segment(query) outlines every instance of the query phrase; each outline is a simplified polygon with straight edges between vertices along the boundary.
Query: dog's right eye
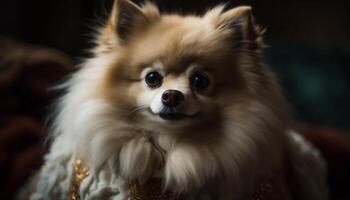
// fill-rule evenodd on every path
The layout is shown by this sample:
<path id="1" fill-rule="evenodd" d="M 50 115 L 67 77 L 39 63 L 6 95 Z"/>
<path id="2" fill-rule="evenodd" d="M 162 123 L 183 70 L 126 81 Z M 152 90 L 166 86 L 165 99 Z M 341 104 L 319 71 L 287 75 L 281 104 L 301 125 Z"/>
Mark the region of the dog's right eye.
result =
<path id="1" fill-rule="evenodd" d="M 146 83 L 149 87 L 154 88 L 159 87 L 162 83 L 163 78 L 162 77 L 159 73 L 154 71 L 155 72 L 151 72 L 146 75 L 145 80 Z"/>

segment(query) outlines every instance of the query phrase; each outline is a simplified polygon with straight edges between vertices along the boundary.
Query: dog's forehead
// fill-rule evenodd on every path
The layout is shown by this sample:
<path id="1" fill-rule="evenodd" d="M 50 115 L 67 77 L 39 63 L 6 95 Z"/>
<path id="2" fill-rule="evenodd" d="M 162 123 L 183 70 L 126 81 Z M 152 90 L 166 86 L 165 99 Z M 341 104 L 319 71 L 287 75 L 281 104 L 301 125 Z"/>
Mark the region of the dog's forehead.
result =
<path id="1" fill-rule="evenodd" d="M 186 71 L 190 64 L 199 60 L 203 60 L 212 57 L 220 57 L 217 55 L 227 51 L 227 47 L 224 36 L 219 34 L 215 29 L 212 24 L 202 18 L 196 17 L 165 16 L 148 31 L 138 34 L 131 47 L 132 51 L 131 53 L 132 59 L 135 63 L 141 63 L 145 66 L 159 61 L 163 64 L 165 70 L 170 71 L 181 72 Z"/>
<path id="2" fill-rule="evenodd" d="M 183 66 L 179 66 L 178 69 L 174 69 L 174 67 L 169 67 L 168 65 L 164 64 L 160 61 L 157 61 L 151 65 L 144 68 L 141 74 L 142 77 L 146 74 L 151 71 L 157 71 L 169 77 L 172 79 L 171 77 L 178 77 L 178 75 L 185 75 L 185 76 L 192 72 L 197 71 L 203 69 L 203 65 L 200 64 L 195 62 L 187 63 L 183 63 Z"/>

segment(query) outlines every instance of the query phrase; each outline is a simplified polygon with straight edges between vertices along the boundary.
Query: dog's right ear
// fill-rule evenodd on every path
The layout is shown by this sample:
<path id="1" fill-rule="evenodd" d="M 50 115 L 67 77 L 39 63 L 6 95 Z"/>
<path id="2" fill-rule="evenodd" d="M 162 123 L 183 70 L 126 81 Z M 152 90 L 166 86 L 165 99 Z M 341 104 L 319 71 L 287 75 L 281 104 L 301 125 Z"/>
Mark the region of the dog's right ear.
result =
<path id="1" fill-rule="evenodd" d="M 128 42 L 132 35 L 138 31 L 143 31 L 145 27 L 154 21 L 159 18 L 159 12 L 157 7 L 153 4 L 148 2 L 141 6 L 141 7 L 137 5 L 129 0 L 115 0 L 113 6 L 112 11 L 107 22 L 104 27 L 100 29 L 100 33 L 97 38 L 97 43 L 101 46 L 96 50 L 99 52 L 108 52 L 112 48 L 120 44 L 122 45 Z"/>

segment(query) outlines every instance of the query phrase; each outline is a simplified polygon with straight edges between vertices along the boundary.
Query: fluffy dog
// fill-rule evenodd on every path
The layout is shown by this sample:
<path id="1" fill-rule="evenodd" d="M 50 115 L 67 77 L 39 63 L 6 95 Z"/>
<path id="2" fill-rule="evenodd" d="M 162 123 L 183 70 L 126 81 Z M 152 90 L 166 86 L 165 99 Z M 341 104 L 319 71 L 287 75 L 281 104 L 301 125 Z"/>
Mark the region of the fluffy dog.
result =
<path id="1" fill-rule="evenodd" d="M 31 199 L 138 199 L 146 199 L 146 193 L 158 193 L 146 191 L 150 180 L 159 179 L 160 196 L 147 199 L 165 199 L 164 194 L 175 194 L 173 198 L 238 200 L 254 198 L 260 182 L 267 176 L 273 179 L 283 196 L 268 199 L 327 199 L 327 189 L 325 183 L 325 165 L 316 150 L 301 137 L 289 130 L 291 126 L 288 107 L 274 75 L 264 63 L 261 51 L 263 47 L 261 29 L 255 25 L 250 7 L 243 6 L 229 9 L 219 6 L 210 10 L 202 16 L 182 16 L 175 14 L 161 14 L 155 5 L 149 3 L 139 6 L 127 0 L 116 0 L 112 13 L 104 26 L 99 29 L 92 58 L 87 59 L 65 85 L 67 93 L 60 101 L 51 139 L 53 143 L 45 158 L 46 163 L 36 178 Z M 87 167 L 81 171 L 80 166 Z"/>

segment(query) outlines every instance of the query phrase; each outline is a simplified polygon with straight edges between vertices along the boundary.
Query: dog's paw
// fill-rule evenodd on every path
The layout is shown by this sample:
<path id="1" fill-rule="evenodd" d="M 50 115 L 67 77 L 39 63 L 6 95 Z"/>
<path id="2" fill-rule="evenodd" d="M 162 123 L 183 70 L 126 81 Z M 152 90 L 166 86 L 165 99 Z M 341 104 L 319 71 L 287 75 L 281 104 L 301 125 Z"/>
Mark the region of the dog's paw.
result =
<path id="1" fill-rule="evenodd" d="M 162 160 L 162 155 L 160 151 L 152 144 L 149 138 L 144 137 L 140 137 L 132 140 L 125 144 L 122 148 L 120 154 L 120 167 L 121 175 L 128 180 L 133 180 L 137 179 L 141 181 L 145 180 L 155 171 L 160 169 Z"/>

